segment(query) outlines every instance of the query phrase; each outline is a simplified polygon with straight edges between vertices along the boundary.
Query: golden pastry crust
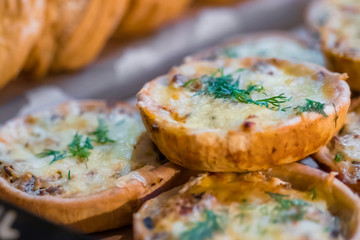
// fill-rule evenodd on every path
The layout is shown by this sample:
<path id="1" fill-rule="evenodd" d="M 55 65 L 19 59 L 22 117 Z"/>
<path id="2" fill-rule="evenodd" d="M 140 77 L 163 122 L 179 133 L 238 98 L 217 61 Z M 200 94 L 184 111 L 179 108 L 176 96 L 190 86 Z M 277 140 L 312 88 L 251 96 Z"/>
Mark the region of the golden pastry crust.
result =
<path id="1" fill-rule="evenodd" d="M 213 60 L 217 58 L 227 58 L 225 57 L 234 58 L 257 57 L 273 57 L 300 62 L 302 61 L 315 63 L 323 66 L 325 64 L 324 59 L 320 51 L 313 46 L 312 39 L 301 39 L 294 34 L 291 34 L 287 32 L 279 31 L 267 31 L 255 33 L 245 34 L 234 37 L 220 44 L 208 49 L 202 50 L 185 58 L 185 62 L 204 60 Z"/>
<path id="2" fill-rule="evenodd" d="M 262 174 L 268 178 L 266 184 L 261 185 L 261 181 L 267 180 L 258 173 L 252 173 L 244 174 L 243 179 L 245 185 L 254 180 L 259 181 L 256 188 L 248 198 L 255 197 L 264 189 L 271 192 L 272 187 L 277 193 L 282 186 L 285 191 L 289 191 L 293 190 L 313 193 L 309 197 L 308 201 L 319 201 L 319 197 L 326 202 L 327 209 L 333 215 L 339 218 L 342 223 L 340 232 L 343 234 L 344 239 L 353 240 L 360 238 L 360 209 L 358 196 L 332 175 L 313 168 L 296 163 L 265 170 Z M 215 196 L 216 200 L 209 197 L 206 203 L 207 208 L 214 203 L 225 201 L 226 205 L 243 199 L 244 195 L 240 194 L 242 190 L 237 191 L 231 188 L 236 186 L 233 181 L 238 181 L 234 173 L 229 173 L 233 175 L 219 174 L 207 175 L 191 180 L 182 187 L 176 188 L 162 194 L 157 197 L 146 202 L 134 216 L 133 228 L 135 239 L 151 239 L 155 232 L 155 225 L 153 221 L 150 225 L 146 225 L 149 221 L 145 222 L 144 219 L 156 219 L 161 213 L 166 215 L 166 212 L 174 215 L 179 213 L 169 213 L 172 209 L 166 209 L 170 202 L 176 199 L 176 197 L 183 199 L 179 204 L 180 214 L 186 215 L 192 211 L 193 204 L 198 207 L 195 211 L 200 211 L 199 203 L 205 199 L 207 194 L 206 189 L 209 189 L 209 196 Z M 201 179 L 208 177 L 213 178 L 218 176 L 220 183 L 214 183 L 208 179 L 203 183 Z M 193 201 L 186 201 L 188 192 L 194 192 L 191 196 L 195 198 Z M 239 230 L 242 224 L 246 224 L 247 221 L 239 222 Z M 251 203 L 246 200 L 244 203 L 251 207 Z M 338 237 L 331 235 L 332 239 L 338 239 Z M 262 202 L 257 201 L 256 207 Z M 203 194 L 196 194 L 201 190 Z M 290 192 L 282 192 L 285 194 L 290 194 Z M 214 186 L 214 184 L 223 184 L 222 185 Z M 160 240 L 163 235 L 159 234 Z M 294 238 L 299 235 L 294 234 Z M 274 178 L 278 179 L 275 182 Z M 179 217 L 178 221 L 181 221 Z"/>
<path id="3" fill-rule="evenodd" d="M 50 71 L 59 71 L 74 70 L 82 67 L 90 63 L 100 52 L 108 39 L 112 34 L 127 9 L 129 1 L 125 0 L 120 1 L 114 0 L 105 1 L 97 0 L 86 1 L 82 0 L 56 0 L 52 1 L 47 1 L 45 12 L 45 25 L 40 36 L 35 45 L 27 62 L 25 71 L 30 72 L 36 77 L 42 77 Z"/>
<path id="4" fill-rule="evenodd" d="M 1 175 L 0 180 L 0 198 L 22 207 L 23 208 L 58 224 L 69 226 L 83 232 L 97 232 L 120 227 L 131 223 L 132 213 L 146 200 L 173 186 L 180 184 L 187 179 L 187 171 L 183 172 L 181 167 L 176 166 L 170 163 L 166 163 L 152 166 L 146 165 L 117 178 L 119 182 L 113 187 L 91 194 L 76 196 L 61 197 L 61 195 L 51 195 L 31 194 L 24 189 L 17 188 L 12 181 Z M 56 114 L 63 113 L 65 116 L 71 109 L 73 104 L 80 106 L 81 111 L 94 111 L 105 112 L 117 109 L 125 114 L 138 114 L 135 108 L 126 104 L 116 103 L 110 105 L 103 101 L 83 101 L 79 102 L 70 102 L 60 105 L 58 109 L 53 110 Z M 32 117 L 16 119 L 3 126 L 2 133 L 4 133 L 7 127 L 18 129 L 24 129 L 24 121 L 32 121 Z M 1 140 L 5 145 L 7 141 L 12 141 L 12 135 L 8 139 L 6 135 L 2 134 Z M 2 161 L 1 166 L 6 171 L 6 164 Z M 69 173 L 69 182 L 70 180 L 70 171 Z"/>
<path id="5" fill-rule="evenodd" d="M 178 17 L 189 5 L 191 1 L 189 0 L 168 1 L 166 0 L 133 0 L 124 18 L 120 23 L 114 35 L 115 38 L 121 38 L 123 39 L 137 37 L 145 35 L 157 29 L 162 25 Z"/>
<path id="6" fill-rule="evenodd" d="M 146 84 L 138 95 L 138 104 L 145 127 L 153 140 L 165 156 L 171 161 L 182 166 L 193 169 L 216 172 L 227 171 L 251 171 L 263 169 L 296 161 L 305 157 L 315 152 L 330 141 L 332 137 L 343 125 L 350 102 L 350 93 L 349 88 L 345 81 L 346 75 L 332 73 L 321 67 L 310 64 L 295 64 L 284 60 L 251 58 L 241 60 L 235 59 L 229 60 L 225 58 L 225 64 L 212 62 L 191 62 L 173 69 L 167 76 L 160 77 Z M 286 70 L 291 75 L 292 70 L 296 76 L 313 76 L 312 80 L 321 81 L 325 84 L 330 84 L 326 91 L 329 96 L 325 107 L 326 117 L 314 112 L 305 112 L 299 115 L 295 115 L 285 120 L 278 119 L 274 125 L 261 126 L 267 119 L 260 119 L 257 123 L 252 119 L 257 113 L 252 113 L 243 121 L 230 128 L 221 128 L 222 121 L 216 128 L 207 128 L 207 126 L 193 127 L 186 127 L 187 116 L 192 116 L 193 107 L 187 112 L 179 114 L 177 107 L 182 104 L 165 106 L 159 103 L 158 96 L 153 95 L 159 86 L 168 86 L 172 79 L 181 78 L 181 69 L 190 69 L 192 73 L 198 71 L 191 69 L 208 69 L 209 65 L 213 69 L 223 66 L 234 66 L 247 69 L 263 64 Z M 163 103 L 177 103 L 184 96 L 176 88 L 173 92 L 168 94 L 171 98 Z M 221 111 L 218 105 L 212 111 Z M 271 118 L 274 112 L 266 110 Z M 249 104 L 243 106 L 245 110 Z M 189 79 L 195 75 L 190 74 Z M 262 112 L 262 107 L 257 109 Z M 210 115 L 203 116 L 207 119 Z M 234 115 L 235 121 L 238 115 Z"/>
<path id="7" fill-rule="evenodd" d="M 0 34 L 1 38 L 0 43 L 0 87 L 4 86 L 9 81 L 13 78 L 16 77 L 21 70 L 30 52 L 30 51 L 40 35 L 44 20 L 45 0 L 31 0 L 27 1 L 13 0 L 4 0 L 0 2 Z"/>

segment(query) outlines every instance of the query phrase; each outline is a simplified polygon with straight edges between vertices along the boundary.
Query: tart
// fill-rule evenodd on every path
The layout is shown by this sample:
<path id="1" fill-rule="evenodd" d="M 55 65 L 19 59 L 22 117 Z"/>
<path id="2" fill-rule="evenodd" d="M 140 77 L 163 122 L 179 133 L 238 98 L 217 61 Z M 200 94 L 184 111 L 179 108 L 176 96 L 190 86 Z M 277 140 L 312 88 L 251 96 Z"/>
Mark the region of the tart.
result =
<path id="1" fill-rule="evenodd" d="M 36 77 L 42 77 L 50 71 L 58 71 L 75 70 L 84 66 L 91 62 L 100 52 L 108 39 L 112 34 L 125 13 L 129 2 L 128 0 L 110 0 L 106 1 L 96 0 L 87 1 L 81 0 L 54 0 L 52 1 L 46 1 L 45 18 L 45 23 L 40 36 L 33 48 L 26 65 L 25 71 L 31 73 Z"/>
<path id="2" fill-rule="evenodd" d="M 45 0 L 30 0 L 26 1 L 14 0 L 4 0 L 0 2 L 0 34 L 1 38 L 0 43 L 0 87 L 4 86 L 5 84 L 18 75 L 25 63 L 27 57 L 41 32 L 44 19 Z"/>
<path id="3" fill-rule="evenodd" d="M 330 170 L 338 173 L 338 178 L 351 187 L 355 192 L 360 192 L 360 128 L 360 98 L 353 100 L 351 104 L 350 111 L 347 116 L 344 126 L 334 138 L 324 147 L 320 149 L 320 151 L 313 155 L 316 159 L 325 170 Z"/>
<path id="4" fill-rule="evenodd" d="M 212 172 L 231 171 L 253 171 L 297 161 L 315 152 L 328 143 L 343 124 L 350 102 L 350 92 L 345 80 L 347 75 L 333 73 L 319 66 L 307 63 L 293 63 L 285 60 L 257 58 L 247 58 L 243 59 L 221 59 L 216 61 L 190 62 L 174 68 L 167 74 L 147 83 L 138 94 L 138 105 L 147 131 L 162 153 L 171 161 L 187 168 Z"/>
<path id="5" fill-rule="evenodd" d="M 359 46 L 360 42 L 360 30 L 359 26 L 360 22 L 360 7 L 357 1 L 352 0 L 346 1 L 341 1 L 330 0 L 316 3 L 321 6 L 327 6 L 325 11 L 325 19 L 320 27 L 321 47 L 326 60 L 327 66 L 330 70 L 341 72 L 346 72 L 349 76 L 348 82 L 352 90 L 360 91 L 360 50 Z"/>
<path id="6" fill-rule="evenodd" d="M 184 173 L 180 176 L 181 168 L 169 163 L 158 151 L 147 135 L 138 112 L 134 107 L 118 103 L 110 105 L 102 101 L 73 101 L 64 104 L 52 110 L 9 121 L 0 130 L 0 198 L 19 206 L 58 224 L 69 226 L 83 232 L 93 232 L 116 228 L 131 223 L 132 214 L 141 204 L 144 200 L 176 184 L 180 184 L 185 177 Z"/>
<path id="7" fill-rule="evenodd" d="M 232 39 L 212 48 L 201 51 L 191 56 L 186 57 L 184 61 L 213 60 L 219 58 L 234 58 L 257 57 L 265 57 L 269 58 L 274 57 L 299 62 L 311 62 L 320 65 L 324 65 L 324 59 L 321 53 L 318 49 L 314 48 L 310 41 L 308 42 L 295 36 L 294 34 L 278 31 L 274 31 L 270 32 L 264 32 L 247 34 L 232 38 Z"/>
<path id="8" fill-rule="evenodd" d="M 134 234 L 136 240 L 147 239 L 196 239 L 200 240 L 211 239 L 274 239 L 278 240 L 345 239 L 360 239 L 360 207 L 358 203 L 360 199 L 347 187 L 331 175 L 310 167 L 295 163 L 264 172 L 240 173 L 208 173 L 192 180 L 183 186 L 169 191 L 145 203 L 134 217 Z"/>
<path id="9" fill-rule="evenodd" d="M 141 36 L 148 34 L 160 27 L 162 25 L 178 17 L 190 4 L 191 0 L 178 0 L 174 1 L 164 0 L 133 0 L 130 5 L 124 18 L 120 23 L 114 35 L 115 38 L 121 38 L 123 39 Z"/>

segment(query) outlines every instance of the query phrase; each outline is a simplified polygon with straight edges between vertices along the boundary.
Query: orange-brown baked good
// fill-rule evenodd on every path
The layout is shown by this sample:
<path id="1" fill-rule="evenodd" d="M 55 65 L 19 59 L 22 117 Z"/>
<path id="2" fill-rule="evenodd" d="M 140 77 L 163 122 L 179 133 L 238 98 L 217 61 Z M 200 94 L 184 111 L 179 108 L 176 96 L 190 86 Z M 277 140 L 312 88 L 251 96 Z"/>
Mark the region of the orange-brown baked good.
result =
<path id="1" fill-rule="evenodd" d="M 190 4 L 191 0 L 179 0 L 175 1 L 161 0 L 133 0 L 124 18 L 120 23 L 114 35 L 117 38 L 129 38 L 141 36 L 148 34 L 158 28 L 162 25 L 176 18 L 187 9 L 188 5 Z"/>
<path id="2" fill-rule="evenodd" d="M 27 62 L 26 71 L 30 71 L 37 77 L 41 77 L 50 71 L 55 71 L 74 70 L 83 67 L 92 61 L 99 53 L 123 16 L 128 7 L 128 0 L 109 0 L 105 1 L 99 0 L 48 0 L 45 11 L 45 25 L 40 36 L 35 45 Z"/>
<path id="3" fill-rule="evenodd" d="M 221 59 L 216 61 L 190 62 L 174 68 L 167 74 L 147 83 L 138 94 L 138 105 L 147 131 L 162 153 L 171 161 L 188 168 L 213 172 L 230 171 L 252 171 L 297 161 L 315 152 L 330 141 L 335 134 L 343 125 L 350 102 L 350 91 L 345 81 L 346 75 L 333 73 L 319 66 L 305 63 L 292 63 L 285 60 L 253 58 L 243 59 Z"/>
<path id="4" fill-rule="evenodd" d="M 316 169 L 295 163 L 288 166 L 283 166 L 266 171 L 241 174 L 231 173 L 224 173 L 206 174 L 192 180 L 183 186 L 169 191 L 145 203 L 134 217 L 134 235 L 136 240 L 149 239 L 180 239 L 184 240 L 197 239 L 234 239 L 245 240 L 249 239 L 304 240 L 315 240 L 319 239 L 338 240 L 343 239 L 354 240 L 360 238 L 360 209 L 358 196 L 333 176 Z"/>
<path id="5" fill-rule="evenodd" d="M 313 155 L 325 170 L 330 170 L 338 173 L 338 178 L 351 187 L 355 192 L 360 192 L 360 147 L 360 99 L 358 98 L 352 100 L 350 110 L 347 116 L 346 121 L 343 127 L 335 137 L 324 147 L 318 152 Z"/>
<path id="6" fill-rule="evenodd" d="M 13 120 L 0 127 L 0 197 L 23 208 L 58 224 L 69 226 L 83 232 L 93 232 L 116 228 L 131 223 L 133 213 L 143 201 L 177 184 L 181 184 L 182 179 L 186 179 L 186 175 L 181 168 L 170 163 L 160 154 L 145 132 L 139 113 L 134 107 L 119 103 L 109 105 L 102 101 L 74 101 L 63 104 L 52 110 Z"/>
<path id="7" fill-rule="evenodd" d="M 16 77 L 21 70 L 28 56 L 30 51 L 40 35 L 44 20 L 45 0 L 30 0 L 26 1 L 16 0 L 2 0 L 0 3 L 0 71 L 0 87 L 4 86 L 9 81 L 13 78 Z"/>

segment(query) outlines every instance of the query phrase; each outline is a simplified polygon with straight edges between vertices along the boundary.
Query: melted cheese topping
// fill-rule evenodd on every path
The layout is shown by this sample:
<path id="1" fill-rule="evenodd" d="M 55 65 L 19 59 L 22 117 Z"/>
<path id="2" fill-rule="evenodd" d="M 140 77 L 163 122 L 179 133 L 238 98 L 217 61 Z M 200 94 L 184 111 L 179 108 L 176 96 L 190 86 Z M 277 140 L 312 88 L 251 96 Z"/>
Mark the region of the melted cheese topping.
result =
<path id="1" fill-rule="evenodd" d="M 293 61 L 302 62 L 312 62 L 320 65 L 324 65 L 324 59 L 321 53 L 317 50 L 307 47 L 304 43 L 302 44 L 298 41 L 289 37 L 278 35 L 265 35 L 265 36 L 242 41 L 237 45 L 232 45 L 228 46 L 224 49 L 217 55 L 221 56 L 238 58 L 253 57 L 274 57 Z"/>
<path id="2" fill-rule="evenodd" d="M 326 41 L 327 46 L 340 53 L 344 53 L 351 56 L 360 57 L 360 7 L 358 1 L 341 1 L 341 2 L 332 0 L 327 2 L 330 7 L 330 13 L 326 25 L 327 33 L 328 33 Z"/>
<path id="3" fill-rule="evenodd" d="M 325 239 L 341 239 L 338 219 L 330 214 L 327 209 L 327 205 L 321 194 L 315 190 L 304 192 L 292 189 L 289 184 L 276 178 L 267 178 L 259 173 L 241 175 L 231 174 L 222 174 L 208 175 L 194 181 L 179 191 L 179 194 L 170 198 L 162 209 L 149 217 L 152 223 L 151 229 L 153 234 L 160 237 L 156 239 L 196 239 L 200 240 L 211 239 L 266 239 L 287 240 L 294 239 L 298 240 Z"/>
<path id="4" fill-rule="evenodd" d="M 207 62 L 189 63 L 179 67 L 166 77 L 160 79 L 156 85 L 151 88 L 151 96 L 157 104 L 161 107 L 160 111 L 161 117 L 166 119 L 167 121 L 182 125 L 193 130 L 216 129 L 224 129 L 228 130 L 238 128 L 242 124 L 248 122 L 260 129 L 264 127 L 280 125 L 291 118 L 295 121 L 300 121 L 296 107 L 306 105 L 306 99 L 310 99 L 314 101 L 320 102 L 326 105 L 331 103 L 334 96 L 334 82 L 321 80 L 325 77 L 324 73 L 309 69 L 303 65 L 291 65 L 280 68 L 268 61 L 260 60 L 250 67 L 242 65 L 240 60 L 233 59 L 225 63 L 224 75 L 233 73 L 233 79 L 239 80 L 238 85 L 239 89 L 245 89 L 250 85 L 257 84 L 263 86 L 264 91 L 260 92 L 253 92 L 251 96 L 254 100 L 264 99 L 282 94 L 287 98 L 286 102 L 281 104 L 281 108 L 270 108 L 253 104 L 232 101 L 222 98 L 215 98 L 209 95 L 199 94 L 195 91 L 192 91 L 183 86 L 184 82 L 194 78 L 198 78 L 204 75 L 211 75 L 224 65 L 224 62 L 220 61 L 216 64 Z M 237 69 L 242 69 L 242 71 L 236 73 Z M 179 79 L 174 82 L 174 78 Z"/>
<path id="5" fill-rule="evenodd" d="M 20 125 L 15 122 L 7 124 L 1 129 L 0 154 L 0 165 L 3 169 L 1 176 L 5 178 L 16 187 L 31 194 L 40 195 L 46 194 L 57 195 L 61 197 L 76 197 L 91 194 L 115 187 L 117 180 L 131 171 L 147 165 L 159 165 L 159 157 L 155 147 L 146 134 L 140 116 L 137 112 L 123 113 L 121 109 L 115 108 L 111 113 L 106 113 L 91 111 L 84 112 L 77 104 L 73 104 L 69 112 L 65 115 L 60 115 L 49 112 L 43 115 L 28 116 L 26 122 Z M 54 156 L 39 157 L 38 154 L 47 149 L 62 151 L 67 150 L 76 133 L 83 135 L 83 141 L 87 135 L 91 140 L 92 147 L 88 160 L 70 156 L 50 164 Z M 95 141 L 96 137 L 92 134 L 98 127 L 98 120 L 102 118 L 108 130 L 108 138 L 114 141 L 102 144 Z"/>

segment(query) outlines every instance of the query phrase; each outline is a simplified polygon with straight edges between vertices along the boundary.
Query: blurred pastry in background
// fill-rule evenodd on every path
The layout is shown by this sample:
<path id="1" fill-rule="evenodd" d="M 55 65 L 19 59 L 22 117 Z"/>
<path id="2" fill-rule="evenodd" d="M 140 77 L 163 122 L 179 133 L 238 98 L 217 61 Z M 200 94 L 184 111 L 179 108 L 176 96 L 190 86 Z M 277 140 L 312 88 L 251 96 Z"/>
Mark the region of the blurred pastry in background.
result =
<path id="1" fill-rule="evenodd" d="M 174 1 L 164 0 L 132 0 L 128 10 L 125 15 L 124 19 L 120 23 L 114 35 L 115 38 L 119 38 L 126 39 L 136 37 L 143 36 L 150 33 L 158 28 L 162 25 L 174 19 L 180 15 L 188 7 L 192 0 L 178 0 Z"/>
<path id="2" fill-rule="evenodd" d="M 231 38 L 231 39 L 212 48 L 203 50 L 185 58 L 185 61 L 208 60 L 212 60 L 218 58 L 234 58 L 257 57 L 274 57 L 299 62 L 311 62 L 324 66 L 324 59 L 319 49 L 316 48 L 312 42 L 312 38 L 308 41 L 301 39 L 294 34 L 288 32 L 276 31 L 270 31 L 268 32 L 262 32 L 246 34 Z"/>
<path id="3" fill-rule="evenodd" d="M 26 65 L 25 71 L 37 77 L 42 77 L 50 71 L 74 70 L 82 67 L 88 64 L 98 55 L 113 32 L 118 23 L 127 9 L 128 1 L 106 0 L 108 1 L 94 0 L 89 1 L 81 0 L 51 0 L 47 2 L 45 13 L 45 24 L 40 37 L 37 41 L 31 53 Z"/>
<path id="4" fill-rule="evenodd" d="M 1 0 L 0 3 L 0 87 L 4 86 L 7 83 L 13 78 L 16 77 L 23 67 L 30 51 L 41 33 L 44 20 L 44 10 L 46 5 L 44 0 L 29 0 L 25 1 L 17 0 Z"/>

